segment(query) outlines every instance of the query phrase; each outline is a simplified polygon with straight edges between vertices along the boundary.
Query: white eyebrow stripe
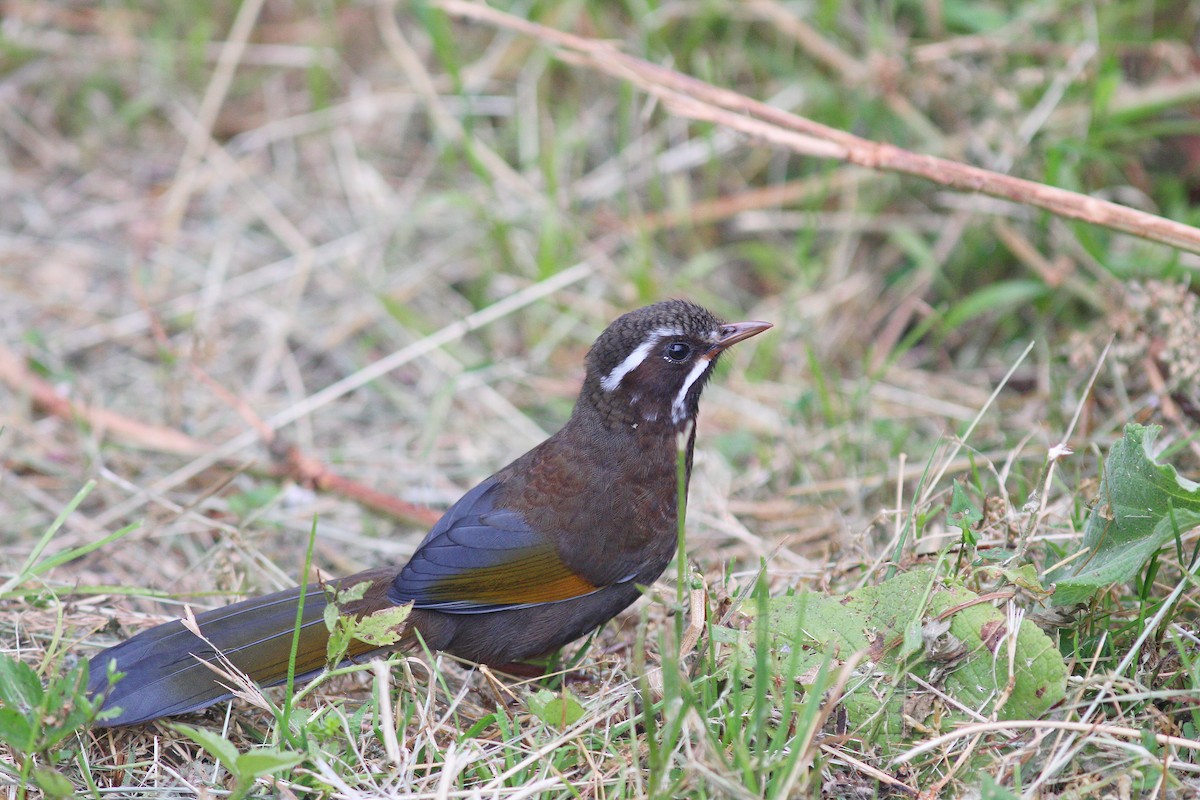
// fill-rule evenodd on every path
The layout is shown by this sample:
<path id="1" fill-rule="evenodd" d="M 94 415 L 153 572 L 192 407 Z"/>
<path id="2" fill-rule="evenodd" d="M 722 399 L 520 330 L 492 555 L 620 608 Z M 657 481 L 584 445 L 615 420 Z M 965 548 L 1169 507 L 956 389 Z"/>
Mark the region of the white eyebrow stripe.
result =
<path id="1" fill-rule="evenodd" d="M 685 401 L 689 390 L 698 378 L 702 375 L 713 365 L 713 360 L 700 358 L 696 362 L 687 376 L 672 404 L 672 421 L 677 424 L 683 421 L 686 414 Z"/>
<path id="2" fill-rule="evenodd" d="M 625 376 L 637 368 L 642 363 L 653 348 L 662 338 L 673 336 L 684 336 L 681 329 L 673 327 L 661 327 L 651 331 L 645 340 L 605 377 L 601 381 L 601 386 L 605 392 L 611 392 L 617 388 Z"/>

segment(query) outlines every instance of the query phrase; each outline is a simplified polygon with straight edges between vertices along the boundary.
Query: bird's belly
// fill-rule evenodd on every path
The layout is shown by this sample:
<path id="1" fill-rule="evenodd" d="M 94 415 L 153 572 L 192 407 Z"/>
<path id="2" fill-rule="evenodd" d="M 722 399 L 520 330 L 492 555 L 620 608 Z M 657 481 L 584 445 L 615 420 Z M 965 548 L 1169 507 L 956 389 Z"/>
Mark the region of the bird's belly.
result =
<path id="1" fill-rule="evenodd" d="M 543 655 L 580 637 L 603 624 L 634 602 L 641 595 L 637 585 L 631 583 L 612 586 L 582 597 L 524 608 L 477 614 L 451 614 L 423 610 L 414 612 L 415 625 L 430 648 L 443 651 L 466 660 L 493 665 L 510 664 Z"/>

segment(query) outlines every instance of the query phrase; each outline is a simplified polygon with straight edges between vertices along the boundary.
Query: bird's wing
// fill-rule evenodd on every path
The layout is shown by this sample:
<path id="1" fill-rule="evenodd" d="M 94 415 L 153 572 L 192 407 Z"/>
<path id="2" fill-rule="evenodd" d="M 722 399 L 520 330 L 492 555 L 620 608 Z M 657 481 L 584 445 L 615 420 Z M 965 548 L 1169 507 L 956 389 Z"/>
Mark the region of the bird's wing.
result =
<path id="1" fill-rule="evenodd" d="M 519 512 L 493 507 L 497 481 L 490 477 L 465 495 L 435 524 L 391 586 L 387 598 L 398 604 L 412 602 L 415 608 L 462 614 L 484 613 L 573 599 L 600 589 L 564 564 L 550 538 L 531 529 Z"/>

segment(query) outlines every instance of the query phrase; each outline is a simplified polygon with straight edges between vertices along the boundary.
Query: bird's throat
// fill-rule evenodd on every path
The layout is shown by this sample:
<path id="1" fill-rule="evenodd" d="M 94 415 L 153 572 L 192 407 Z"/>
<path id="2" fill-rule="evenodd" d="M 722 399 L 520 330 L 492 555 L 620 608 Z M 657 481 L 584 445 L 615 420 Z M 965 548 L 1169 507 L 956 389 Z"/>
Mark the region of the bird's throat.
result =
<path id="1" fill-rule="evenodd" d="M 598 381 L 589 380 L 579 398 L 572 420 L 597 425 L 610 432 L 630 434 L 639 441 L 648 443 L 656 438 L 675 440 L 677 435 L 694 427 L 695 403 L 687 400 L 687 388 L 674 390 L 670 396 L 658 397 L 646 393 L 603 390 Z"/>

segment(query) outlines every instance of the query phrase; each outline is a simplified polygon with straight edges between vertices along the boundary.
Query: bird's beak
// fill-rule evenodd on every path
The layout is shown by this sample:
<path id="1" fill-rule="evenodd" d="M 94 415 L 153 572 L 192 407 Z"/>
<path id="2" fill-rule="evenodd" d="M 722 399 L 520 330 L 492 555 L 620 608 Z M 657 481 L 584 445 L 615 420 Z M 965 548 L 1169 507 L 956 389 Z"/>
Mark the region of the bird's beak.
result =
<path id="1" fill-rule="evenodd" d="M 710 360 L 734 344 L 754 336 L 772 327 L 771 323 L 760 321 L 746 321 L 723 325 L 719 331 L 719 338 L 709 351 L 704 357 Z"/>

